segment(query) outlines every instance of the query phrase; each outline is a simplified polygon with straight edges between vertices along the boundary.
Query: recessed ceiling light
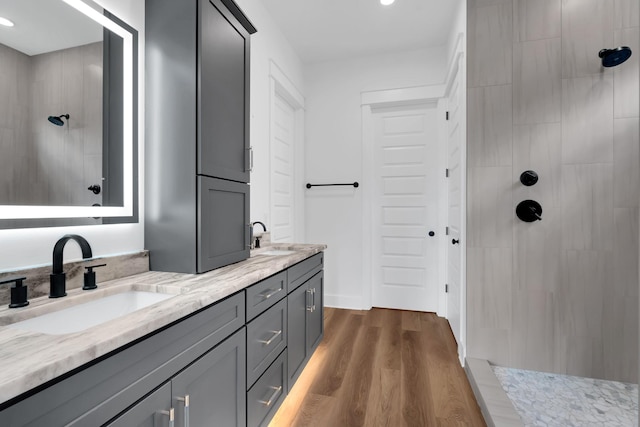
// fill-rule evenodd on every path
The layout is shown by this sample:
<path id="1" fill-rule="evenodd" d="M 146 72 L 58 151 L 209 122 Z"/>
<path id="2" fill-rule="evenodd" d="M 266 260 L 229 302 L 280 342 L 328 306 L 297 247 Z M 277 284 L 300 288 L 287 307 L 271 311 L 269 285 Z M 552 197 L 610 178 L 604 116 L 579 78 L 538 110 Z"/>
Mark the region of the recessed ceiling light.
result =
<path id="1" fill-rule="evenodd" d="M 380 0 L 380 2 L 381 4 L 386 6 L 389 5 L 393 4 L 395 0 Z"/>
<path id="2" fill-rule="evenodd" d="M 0 25 L 6 26 L 9 27 L 13 27 L 14 25 L 15 24 L 11 21 L 5 18 L 0 16 Z"/>

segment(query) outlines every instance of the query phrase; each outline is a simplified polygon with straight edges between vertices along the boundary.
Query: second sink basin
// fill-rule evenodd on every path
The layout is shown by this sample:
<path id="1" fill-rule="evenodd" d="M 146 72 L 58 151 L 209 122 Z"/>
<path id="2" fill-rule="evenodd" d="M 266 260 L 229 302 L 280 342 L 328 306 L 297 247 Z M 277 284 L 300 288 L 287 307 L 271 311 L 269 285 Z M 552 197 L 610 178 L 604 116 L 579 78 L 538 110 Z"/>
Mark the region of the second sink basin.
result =
<path id="1" fill-rule="evenodd" d="M 107 296 L 63 309 L 7 325 L 6 327 L 53 335 L 60 335 L 78 332 L 136 311 L 175 296 L 170 294 L 142 291 L 129 291 Z"/>

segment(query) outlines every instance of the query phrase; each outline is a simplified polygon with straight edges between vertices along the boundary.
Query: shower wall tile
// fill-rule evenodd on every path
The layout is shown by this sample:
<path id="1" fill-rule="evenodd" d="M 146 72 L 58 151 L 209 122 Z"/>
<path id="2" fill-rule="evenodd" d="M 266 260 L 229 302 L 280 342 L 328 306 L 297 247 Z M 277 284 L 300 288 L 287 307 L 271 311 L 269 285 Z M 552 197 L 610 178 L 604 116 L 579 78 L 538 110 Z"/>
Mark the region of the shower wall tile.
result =
<path id="1" fill-rule="evenodd" d="M 636 0 L 614 0 L 615 19 L 614 26 L 617 29 L 621 28 L 636 27 L 640 26 L 640 3 Z"/>
<path id="2" fill-rule="evenodd" d="M 634 54 L 626 61 L 622 64 L 613 68 L 614 78 L 614 118 L 633 117 L 640 117 L 640 98 L 638 95 L 640 92 L 640 56 L 635 52 L 640 52 L 640 27 L 635 27 L 615 31 L 614 40 L 614 46 L 629 46 Z"/>
<path id="3" fill-rule="evenodd" d="M 467 37 L 469 50 L 468 63 L 468 86 L 472 87 L 509 84 L 512 78 L 513 10 L 512 1 L 481 6 L 479 3 L 477 7 L 469 9 L 470 19 L 469 32 Z"/>
<path id="4" fill-rule="evenodd" d="M 559 122 L 561 118 L 561 89 L 562 85 L 561 72 L 561 41 L 559 37 L 550 39 L 524 42 L 515 44 L 514 56 L 513 91 L 513 120 L 515 124 L 525 124 Z"/>
<path id="5" fill-rule="evenodd" d="M 511 193 L 512 185 L 512 167 L 479 167 L 469 169 L 467 186 L 469 195 L 467 210 L 467 228 L 468 248 L 511 248 L 513 224 L 515 216 Z"/>
<path id="6" fill-rule="evenodd" d="M 563 203 L 562 215 L 563 219 L 563 248 L 571 250 L 613 250 L 614 242 L 613 197 L 613 164 L 586 164 L 584 165 L 565 165 L 562 169 L 561 192 Z M 564 270 L 569 268 L 566 264 Z"/>
<path id="7" fill-rule="evenodd" d="M 550 205 L 559 207 L 561 202 L 560 187 L 562 150 L 561 137 L 561 122 L 530 125 L 514 125 L 513 132 L 513 164 L 514 200 L 534 199 L 539 201 L 545 207 Z M 519 177 L 525 170 L 533 170 L 539 175 L 539 181 L 533 186 L 527 187 L 520 184 Z"/>
<path id="8" fill-rule="evenodd" d="M 558 303 L 562 308 L 558 313 L 558 317 L 561 334 L 567 337 L 601 337 L 603 330 L 603 301 L 606 294 L 605 289 L 611 281 L 613 276 L 613 251 L 576 251 L 570 250 L 563 253 L 563 276 L 558 293 Z"/>
<path id="9" fill-rule="evenodd" d="M 639 197 L 638 190 L 640 187 L 640 119 L 636 118 L 614 119 L 614 207 L 639 207 Z"/>
<path id="10" fill-rule="evenodd" d="M 575 164 L 609 162 L 613 162 L 613 76 L 609 74 L 595 76 L 567 79 L 562 80 L 562 160 L 564 164 Z"/>
<path id="11" fill-rule="evenodd" d="M 488 360 L 489 363 L 501 366 L 511 366 L 510 347 L 510 333 L 508 329 L 494 329 L 481 327 L 474 323 L 467 322 L 467 354 L 475 358 Z M 506 328 L 511 325 L 505 325 Z"/>
<path id="12" fill-rule="evenodd" d="M 512 164 L 512 85 L 501 85 L 469 89 L 468 93 L 467 130 L 469 141 L 467 152 L 469 166 L 507 166 Z"/>
<path id="13" fill-rule="evenodd" d="M 613 45 L 613 28 L 614 14 L 611 0 L 562 0 L 562 74 L 563 78 L 579 77 L 602 73 L 601 61 L 598 57 L 598 52 L 605 47 Z"/>
<path id="14" fill-rule="evenodd" d="M 513 237 L 514 257 L 514 278 L 513 287 L 520 291 L 543 292 L 557 292 L 562 276 L 562 238 L 563 234 L 562 223 L 562 210 L 559 206 L 547 205 L 540 201 L 543 208 L 542 221 L 527 223 L 516 218 Z M 513 201 L 516 205 L 520 199 Z"/>
<path id="15" fill-rule="evenodd" d="M 584 336 L 570 336 L 566 338 L 567 344 L 566 366 L 563 370 L 565 374 L 594 378 L 604 378 L 604 351 L 602 337 Z"/>
<path id="16" fill-rule="evenodd" d="M 479 327 L 499 329 L 506 328 L 511 324 L 512 314 L 511 306 L 512 290 L 512 252 L 510 248 L 471 248 L 468 252 L 467 266 L 468 282 L 472 286 L 477 297 L 467 302 L 467 309 L 474 313 Z"/>
<path id="17" fill-rule="evenodd" d="M 520 42 L 527 41 L 559 37 L 561 36 L 561 0 L 515 0 L 514 7 L 515 7 L 514 16 L 515 16 L 514 27 L 515 40 Z"/>
<path id="18" fill-rule="evenodd" d="M 554 364 L 556 311 L 556 306 L 553 293 L 549 292 L 533 290 L 519 290 L 513 292 L 513 326 L 510 339 L 512 364 L 516 364 L 523 369 L 546 371 Z"/>
<path id="19" fill-rule="evenodd" d="M 605 378 L 628 382 L 637 381 L 638 353 L 638 285 L 639 281 L 638 272 L 638 260 L 639 252 L 638 247 L 639 217 L 638 208 L 616 208 L 614 212 L 615 218 L 615 242 L 613 261 L 613 279 L 606 284 L 603 302 L 603 330 L 605 358 Z"/>

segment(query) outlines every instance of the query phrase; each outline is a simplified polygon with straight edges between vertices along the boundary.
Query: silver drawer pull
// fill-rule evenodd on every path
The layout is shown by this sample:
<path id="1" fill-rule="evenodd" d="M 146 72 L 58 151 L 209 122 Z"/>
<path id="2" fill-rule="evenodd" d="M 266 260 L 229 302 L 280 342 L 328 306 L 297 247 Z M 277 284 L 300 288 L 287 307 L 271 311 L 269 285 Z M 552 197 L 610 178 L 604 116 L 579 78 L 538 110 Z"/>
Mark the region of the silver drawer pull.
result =
<path id="1" fill-rule="evenodd" d="M 265 291 L 262 293 L 258 295 L 264 300 L 268 299 L 275 295 L 279 293 L 282 289 L 277 289 L 275 290 L 269 289 Z"/>
<path id="2" fill-rule="evenodd" d="M 190 401 L 190 397 L 188 394 L 183 397 L 177 397 L 176 400 L 183 402 L 184 402 L 184 427 L 189 427 L 189 415 Z"/>
<path id="3" fill-rule="evenodd" d="M 307 303 L 306 310 L 310 312 L 313 312 L 313 308 L 312 303 L 309 302 L 312 294 L 312 290 L 311 289 L 307 289 L 306 291 L 307 299 Z"/>
<path id="4" fill-rule="evenodd" d="M 270 345 L 274 340 L 282 334 L 282 330 L 277 330 L 279 331 L 269 331 L 272 332 L 274 334 L 270 339 L 266 340 L 256 340 L 266 346 Z"/>
<path id="5" fill-rule="evenodd" d="M 174 427 L 175 421 L 175 415 L 174 408 L 170 408 L 170 410 L 168 411 L 159 411 L 158 413 L 162 414 L 163 415 L 167 415 L 169 418 L 169 427 Z"/>
<path id="6" fill-rule="evenodd" d="M 259 400 L 258 402 L 268 407 L 273 403 L 282 389 L 282 386 L 275 387 L 271 386 L 269 388 L 274 390 L 274 391 L 268 400 Z"/>
<path id="7" fill-rule="evenodd" d="M 315 303 L 316 288 L 313 288 L 312 293 L 312 312 L 315 312 L 316 310 L 316 301 Z"/>

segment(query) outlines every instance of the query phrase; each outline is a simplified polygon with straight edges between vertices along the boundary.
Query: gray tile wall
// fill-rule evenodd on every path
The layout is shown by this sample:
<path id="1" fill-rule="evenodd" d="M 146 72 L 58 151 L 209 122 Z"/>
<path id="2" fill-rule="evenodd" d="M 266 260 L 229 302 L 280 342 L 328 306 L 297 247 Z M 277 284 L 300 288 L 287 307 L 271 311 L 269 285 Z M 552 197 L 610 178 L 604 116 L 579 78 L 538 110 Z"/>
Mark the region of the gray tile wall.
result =
<path id="1" fill-rule="evenodd" d="M 468 357 L 482 358 L 503 366 L 571 374 L 638 383 L 638 238 L 640 171 L 640 11 L 636 0 L 468 0 L 468 161 L 467 346 Z M 630 46 L 634 52 L 630 60 L 615 68 L 601 68 L 598 50 L 623 45 Z M 515 217 L 515 205 L 525 199 L 538 200 L 543 206 L 542 222 L 524 223 Z M 534 187 L 525 187 L 518 181 L 521 172 L 532 168 L 541 178 Z"/>
<path id="2" fill-rule="evenodd" d="M 88 191 L 87 186 L 102 183 L 102 42 L 30 57 L 0 44 L 0 134 L 0 204 L 63 205 L 89 206 L 95 203 L 101 203 L 101 196 Z M 58 128 L 47 121 L 49 115 L 71 114 L 67 125 Z"/>

